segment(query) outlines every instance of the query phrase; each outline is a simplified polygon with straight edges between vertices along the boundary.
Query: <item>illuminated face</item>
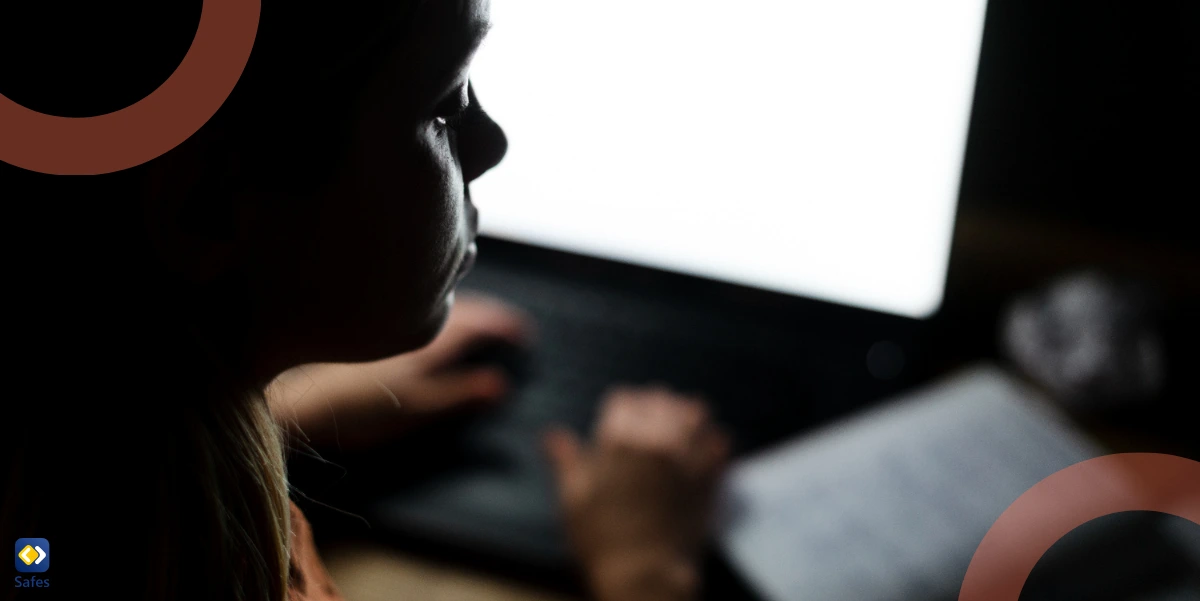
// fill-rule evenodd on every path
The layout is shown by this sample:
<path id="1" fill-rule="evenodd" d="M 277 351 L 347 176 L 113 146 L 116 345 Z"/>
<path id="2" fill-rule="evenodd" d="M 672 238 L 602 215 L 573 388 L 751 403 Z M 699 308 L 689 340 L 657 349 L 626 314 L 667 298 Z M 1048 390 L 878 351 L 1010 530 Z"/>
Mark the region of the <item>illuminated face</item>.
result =
<path id="1" fill-rule="evenodd" d="M 471 61 L 490 25 L 489 0 L 425 1 L 418 11 L 416 33 L 394 47 L 371 75 L 355 108 L 346 158 L 330 182 L 294 208 L 285 207 L 261 220 L 251 268 L 253 295 L 260 307 L 256 317 L 303 361 L 369 360 L 424 346 L 440 329 L 454 298 L 454 288 L 474 260 L 477 219 L 467 186 L 503 158 L 508 143 L 502 131 L 478 106 L 467 75 Z"/>

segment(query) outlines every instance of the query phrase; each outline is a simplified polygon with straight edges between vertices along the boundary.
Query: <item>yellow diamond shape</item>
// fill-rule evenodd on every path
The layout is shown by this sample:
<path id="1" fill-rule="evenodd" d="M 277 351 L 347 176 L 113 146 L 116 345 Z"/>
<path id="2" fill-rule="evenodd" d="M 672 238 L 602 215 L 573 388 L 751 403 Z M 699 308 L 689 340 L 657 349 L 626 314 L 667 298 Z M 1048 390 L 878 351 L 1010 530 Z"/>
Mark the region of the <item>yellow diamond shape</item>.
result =
<path id="1" fill-rule="evenodd" d="M 38 555 L 32 546 L 28 545 L 20 551 L 17 556 L 27 565 L 32 565 Z"/>

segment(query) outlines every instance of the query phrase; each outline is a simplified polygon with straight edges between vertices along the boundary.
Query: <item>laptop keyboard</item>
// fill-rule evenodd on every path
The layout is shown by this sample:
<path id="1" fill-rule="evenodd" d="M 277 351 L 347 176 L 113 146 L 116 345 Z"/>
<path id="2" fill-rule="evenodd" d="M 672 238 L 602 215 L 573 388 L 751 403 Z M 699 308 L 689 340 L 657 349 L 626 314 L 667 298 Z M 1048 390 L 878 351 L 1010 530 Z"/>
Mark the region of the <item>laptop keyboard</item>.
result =
<path id="1" fill-rule="evenodd" d="M 757 333 L 727 316 L 716 316 L 685 307 L 672 307 L 615 291 L 600 291 L 523 273 L 514 273 L 479 267 L 463 286 L 498 296 L 530 313 L 538 323 L 538 343 L 523 363 L 520 385 L 511 401 L 485 420 L 484 429 L 519 429 L 528 433 L 558 423 L 585 433 L 594 421 L 600 398 L 611 385 L 663 383 L 684 392 L 696 393 L 707 399 L 716 418 L 733 432 L 736 450 L 748 450 L 774 441 L 816 420 L 815 409 L 846 398 L 850 382 L 851 348 L 801 339 L 780 333 Z"/>
<path id="2" fill-rule="evenodd" d="M 548 564 L 570 560 L 557 516 L 553 479 L 539 443 L 543 432 L 552 425 L 564 425 L 587 437 L 591 430 L 604 392 L 613 385 L 661 383 L 705 398 L 716 420 L 731 433 L 734 454 L 747 453 L 780 440 L 852 406 L 854 356 L 851 347 L 776 331 L 763 331 L 739 322 L 736 316 L 711 314 L 689 307 L 524 271 L 511 271 L 481 262 L 463 284 L 463 289 L 494 295 L 528 312 L 537 321 L 538 343 L 522 360 L 512 362 L 519 377 L 511 399 L 456 426 L 425 433 L 416 446 L 393 457 L 406 458 L 422 453 L 423 461 L 390 461 L 417 469 L 379 483 L 385 488 L 404 482 L 393 494 L 377 489 L 367 513 L 385 532 L 427 533 L 481 552 L 489 550 L 507 557 Z"/>

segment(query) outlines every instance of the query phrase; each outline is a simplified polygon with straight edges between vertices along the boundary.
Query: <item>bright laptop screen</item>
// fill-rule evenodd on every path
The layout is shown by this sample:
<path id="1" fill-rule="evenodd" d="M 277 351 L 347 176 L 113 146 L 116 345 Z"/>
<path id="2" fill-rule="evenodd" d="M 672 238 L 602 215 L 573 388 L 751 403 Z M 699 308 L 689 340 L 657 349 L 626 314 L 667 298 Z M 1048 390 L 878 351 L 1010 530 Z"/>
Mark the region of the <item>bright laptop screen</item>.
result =
<path id="1" fill-rule="evenodd" d="M 910 317 L 928 317 L 941 305 L 983 29 L 986 0 L 604 0 L 498 0 L 491 3 L 495 27 L 476 58 L 471 75 L 482 106 L 505 128 L 511 144 L 505 161 L 472 185 L 483 233 L 501 238 Z"/>

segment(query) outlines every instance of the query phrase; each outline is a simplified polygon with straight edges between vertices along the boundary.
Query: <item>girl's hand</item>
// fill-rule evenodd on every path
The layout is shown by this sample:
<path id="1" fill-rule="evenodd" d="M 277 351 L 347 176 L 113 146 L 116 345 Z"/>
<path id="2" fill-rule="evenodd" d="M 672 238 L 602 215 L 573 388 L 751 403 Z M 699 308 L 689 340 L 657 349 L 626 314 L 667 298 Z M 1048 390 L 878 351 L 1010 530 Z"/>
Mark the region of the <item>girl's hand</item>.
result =
<path id="1" fill-rule="evenodd" d="M 267 399 L 276 418 L 297 435 L 317 445 L 338 445 L 343 448 L 360 448 L 388 440 L 419 424 L 446 412 L 499 401 L 506 394 L 509 383 L 505 373 L 496 366 L 463 367 L 455 364 L 480 342 L 501 340 L 520 345 L 527 344 L 531 337 L 532 326 L 528 319 L 510 306 L 493 299 L 462 295 L 456 302 L 440 335 L 426 347 L 416 351 L 369 363 L 304 365 L 281 374 L 268 388 Z"/>
<path id="2" fill-rule="evenodd" d="M 693 598 L 698 587 L 697 561 L 705 536 L 715 489 L 727 458 L 729 447 L 728 438 L 711 422 L 703 403 L 660 388 L 648 389 L 617 389 L 607 395 L 592 441 L 585 445 L 566 429 L 548 433 L 545 443 L 556 472 L 569 535 L 582 561 L 594 592 L 603 600 L 637 601 Z"/>

